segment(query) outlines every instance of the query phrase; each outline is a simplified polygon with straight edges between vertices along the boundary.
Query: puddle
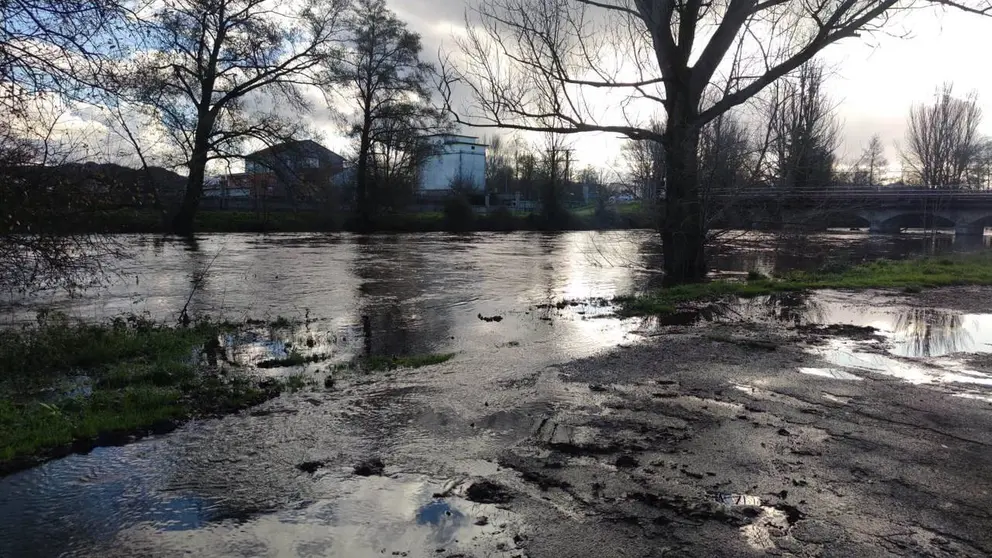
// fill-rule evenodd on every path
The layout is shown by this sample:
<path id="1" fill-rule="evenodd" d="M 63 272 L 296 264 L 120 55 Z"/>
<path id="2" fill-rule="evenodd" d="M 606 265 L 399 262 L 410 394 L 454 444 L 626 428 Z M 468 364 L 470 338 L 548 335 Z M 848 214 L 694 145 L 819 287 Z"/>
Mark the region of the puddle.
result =
<path id="1" fill-rule="evenodd" d="M 936 308 L 916 308 L 896 305 L 890 306 L 857 304 L 845 293 L 824 291 L 813 293 L 793 293 L 744 299 L 728 306 L 720 315 L 756 321 L 772 319 L 796 326 L 825 325 L 844 325 L 859 328 L 873 328 L 884 341 L 890 353 L 899 357 L 920 358 L 937 357 L 955 353 L 992 353 L 992 314 L 971 314 Z"/>
<path id="2" fill-rule="evenodd" d="M 887 375 L 915 384 L 944 383 L 953 383 L 992 386 L 992 376 L 981 372 L 966 369 L 961 361 L 950 359 L 933 359 L 915 362 L 896 358 L 888 355 L 858 350 L 858 345 L 848 340 L 831 339 L 826 346 L 811 349 L 812 353 L 820 356 L 833 365 L 843 368 L 859 370 Z M 805 368 L 799 370 L 806 373 L 833 372 L 849 377 L 839 377 L 839 379 L 859 379 L 858 377 L 840 370 L 816 368 Z"/>
<path id="3" fill-rule="evenodd" d="M 107 555 L 116 556 L 144 555 L 148 552 L 205 556 L 323 556 L 327 557 L 398 556 L 417 558 L 459 555 L 497 555 L 497 545 L 513 548 L 514 520 L 511 513 L 493 505 L 473 503 L 459 497 L 433 498 L 433 494 L 443 488 L 443 480 L 411 475 L 394 477 L 358 477 L 321 479 L 332 493 L 325 498 L 299 502 L 277 512 L 230 518 L 215 518 L 209 522 L 195 521 L 199 508 L 179 509 L 187 499 L 175 499 L 172 517 L 188 515 L 188 522 L 142 522 L 120 531 L 108 545 Z M 236 537 L 241 543 L 232 545 L 232 537 Z"/>
<path id="4" fill-rule="evenodd" d="M 951 355 L 992 353 L 992 314 L 973 314 L 937 308 L 917 308 L 875 300 L 875 304 L 855 303 L 850 294 L 831 291 L 820 291 L 811 293 L 793 293 L 744 299 L 727 304 L 715 319 L 758 321 L 775 320 L 812 337 L 814 344 L 808 351 L 826 361 L 830 366 L 797 368 L 799 373 L 840 380 L 856 381 L 864 378 L 855 373 L 860 371 L 886 375 L 914 384 L 957 384 L 979 389 L 979 397 L 991 396 L 992 376 Z"/>

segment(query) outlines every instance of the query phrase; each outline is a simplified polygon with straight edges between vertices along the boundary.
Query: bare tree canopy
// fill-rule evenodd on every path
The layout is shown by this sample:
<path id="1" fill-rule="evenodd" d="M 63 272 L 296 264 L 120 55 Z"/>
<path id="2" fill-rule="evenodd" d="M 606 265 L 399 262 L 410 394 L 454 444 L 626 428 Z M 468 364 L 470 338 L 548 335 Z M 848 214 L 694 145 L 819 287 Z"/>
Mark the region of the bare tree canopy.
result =
<path id="1" fill-rule="evenodd" d="M 620 133 L 636 139 L 651 138 L 662 141 L 666 152 L 666 200 L 662 231 L 666 277 L 673 282 L 698 281 L 705 276 L 705 225 L 700 204 L 699 135 L 705 125 L 814 58 L 816 54 L 837 41 L 883 28 L 894 12 L 910 6 L 898 0 L 795 1 L 791 0 L 728 0 L 712 3 L 695 0 L 484 0 L 467 22 L 467 36 L 459 42 L 459 51 L 446 59 L 441 86 L 458 121 L 477 126 L 512 128 L 564 133 L 603 131 Z M 662 105 L 667 115 L 665 131 L 660 134 L 638 119 L 643 107 Z M 950 5 L 981 14 L 992 12 L 991 0 L 938 0 L 932 4 Z M 457 95 L 468 95 L 467 103 L 455 103 Z"/>
<path id="2" fill-rule="evenodd" d="M 291 138 L 299 129 L 300 121 L 286 118 L 294 112 L 302 112 L 308 104 L 299 86 L 316 85 L 321 64 L 338 55 L 342 40 L 343 0 L 307 0 L 292 8 L 276 0 L 162 0 L 151 13 L 140 15 L 141 35 L 133 58 L 119 67 L 114 89 L 129 101 L 146 108 L 162 132 L 180 152 L 181 164 L 189 169 L 188 179 L 182 203 L 172 223 L 175 233 L 190 233 L 201 196 L 206 165 L 212 160 L 240 156 L 246 141 L 253 139 L 269 142 Z M 283 111 L 265 110 L 263 102 L 282 107 Z"/>
<path id="3" fill-rule="evenodd" d="M 385 0 L 357 0 L 349 9 L 346 24 L 348 31 L 348 45 L 342 57 L 330 66 L 328 85 L 342 87 L 341 93 L 358 111 L 349 134 L 357 140 L 356 197 L 359 221 L 362 226 L 368 226 L 376 207 L 393 199 L 402 192 L 388 192 L 379 190 L 404 190 L 411 193 L 421 161 L 432 152 L 425 136 L 445 130 L 443 112 L 431 104 L 430 79 L 435 67 L 420 60 L 421 37 L 408 28 L 387 6 Z"/>
<path id="4" fill-rule="evenodd" d="M 124 20 L 125 10 L 121 1 L 115 0 L 2 0 L 0 4 L 0 84 L 0 109 L 10 114 L 22 113 L 33 95 L 55 92 L 66 95 L 79 93 L 78 82 L 93 73 L 93 67 L 106 58 L 115 49 L 119 34 L 114 32 Z"/>
<path id="5" fill-rule="evenodd" d="M 969 170 L 982 154 L 983 140 L 977 132 L 982 119 L 982 112 L 978 104 L 977 93 L 973 92 L 962 98 L 954 97 L 952 84 L 948 83 L 937 90 L 933 104 L 916 104 L 910 110 L 905 161 L 925 187 L 963 187 Z"/>
<path id="6" fill-rule="evenodd" d="M 798 191 L 825 189 L 832 183 L 835 153 L 839 140 L 839 129 L 834 112 L 835 108 L 823 92 L 825 77 L 822 66 L 813 61 L 802 65 L 794 76 L 787 77 L 773 85 L 769 119 L 772 129 L 773 183 L 781 189 Z"/>
<path id="7" fill-rule="evenodd" d="M 91 78 L 114 50 L 125 11 L 116 0 L 1 0 L 0 5 L 0 97 L 0 193 L 0 289 L 24 291 L 58 287 L 72 290 L 100 279 L 107 264 L 122 253 L 116 242 L 100 235 L 77 233 L 70 226 L 116 205 L 114 197 L 96 187 L 79 161 L 87 138 L 68 133 L 61 127 L 69 112 L 65 99 L 81 99 L 93 90 Z"/>
<path id="8" fill-rule="evenodd" d="M 621 149 L 621 154 L 624 166 L 624 179 L 634 187 L 642 200 L 651 203 L 656 201 L 664 183 L 664 152 L 660 141 L 653 139 L 630 140 L 625 142 Z M 650 128 L 660 134 L 664 128 L 664 124 L 657 120 L 651 122 Z"/>
<path id="9" fill-rule="evenodd" d="M 856 178 L 855 182 L 859 183 L 863 181 L 867 186 L 875 186 L 883 179 L 882 175 L 888 167 L 888 161 L 885 156 L 884 149 L 880 136 L 878 134 L 874 134 L 869 141 L 869 143 L 863 150 L 855 167 Z"/>

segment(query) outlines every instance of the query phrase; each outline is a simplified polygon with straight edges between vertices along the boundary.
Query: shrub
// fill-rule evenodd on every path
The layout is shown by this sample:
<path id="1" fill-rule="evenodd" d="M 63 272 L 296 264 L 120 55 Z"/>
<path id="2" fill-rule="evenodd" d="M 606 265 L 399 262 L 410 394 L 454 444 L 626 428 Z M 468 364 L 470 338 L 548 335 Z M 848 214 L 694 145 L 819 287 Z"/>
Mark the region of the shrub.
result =
<path id="1" fill-rule="evenodd" d="M 470 230 L 474 222 L 475 216 L 472 206 L 466 196 L 462 194 L 455 194 L 445 200 L 443 211 L 445 230 L 456 232 Z"/>

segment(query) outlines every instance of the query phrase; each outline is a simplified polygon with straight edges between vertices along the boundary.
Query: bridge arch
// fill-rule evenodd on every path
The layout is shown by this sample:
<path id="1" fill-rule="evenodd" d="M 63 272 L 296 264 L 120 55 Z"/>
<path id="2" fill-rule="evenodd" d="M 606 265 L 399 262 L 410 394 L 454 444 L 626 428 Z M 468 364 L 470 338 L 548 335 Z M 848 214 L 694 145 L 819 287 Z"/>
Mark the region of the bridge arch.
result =
<path id="1" fill-rule="evenodd" d="M 959 221 L 953 217 L 942 212 L 928 212 L 920 210 L 904 210 L 900 211 L 883 211 L 865 215 L 870 222 L 870 232 L 885 233 L 897 233 L 906 228 L 957 228 Z"/>
<path id="2" fill-rule="evenodd" d="M 992 211 L 987 214 L 978 216 L 970 216 L 971 218 L 959 218 L 955 227 L 955 233 L 963 235 L 973 235 L 977 236 L 984 235 L 984 230 L 989 227 L 992 227 Z"/>

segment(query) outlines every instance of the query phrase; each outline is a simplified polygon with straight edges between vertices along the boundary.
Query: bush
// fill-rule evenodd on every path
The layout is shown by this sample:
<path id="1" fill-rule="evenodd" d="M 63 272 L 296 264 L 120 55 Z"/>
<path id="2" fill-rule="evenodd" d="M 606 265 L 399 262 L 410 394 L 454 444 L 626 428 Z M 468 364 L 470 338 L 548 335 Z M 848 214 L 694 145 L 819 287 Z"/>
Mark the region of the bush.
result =
<path id="1" fill-rule="evenodd" d="M 508 207 L 504 206 L 498 206 L 496 209 L 490 212 L 487 218 L 488 221 L 492 230 L 501 231 L 508 231 L 516 229 L 516 219 Z"/>
<path id="2" fill-rule="evenodd" d="M 466 231 L 471 229 L 474 223 L 475 215 L 472 206 L 466 196 L 462 194 L 455 194 L 447 199 L 444 204 L 443 211 L 443 216 L 445 229 L 449 231 L 456 232 Z"/>

